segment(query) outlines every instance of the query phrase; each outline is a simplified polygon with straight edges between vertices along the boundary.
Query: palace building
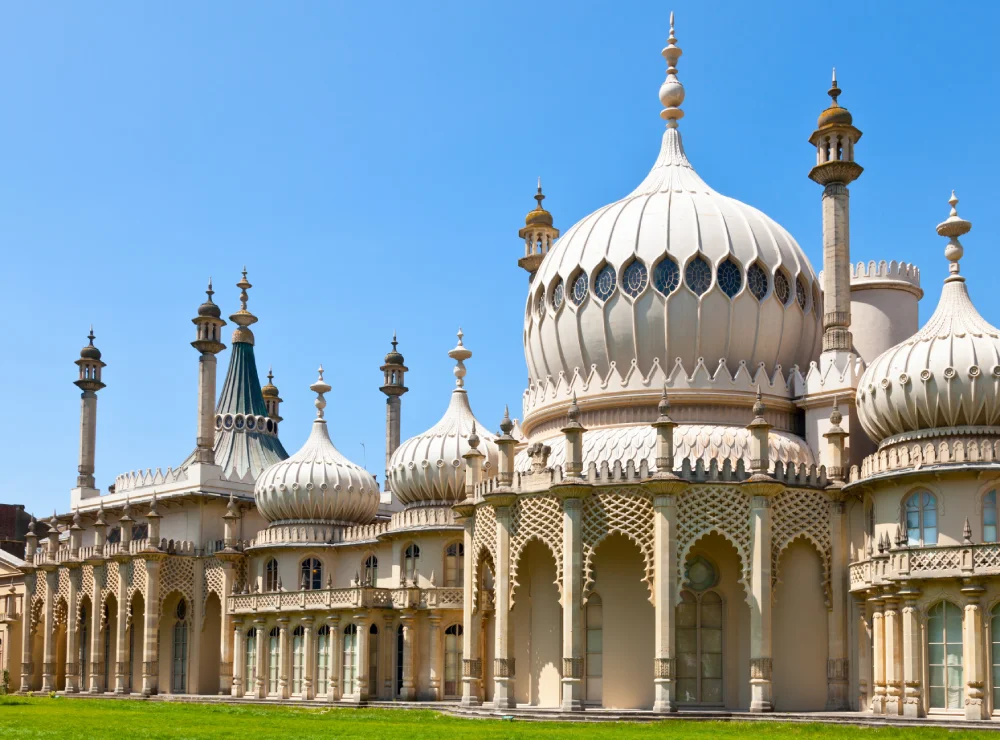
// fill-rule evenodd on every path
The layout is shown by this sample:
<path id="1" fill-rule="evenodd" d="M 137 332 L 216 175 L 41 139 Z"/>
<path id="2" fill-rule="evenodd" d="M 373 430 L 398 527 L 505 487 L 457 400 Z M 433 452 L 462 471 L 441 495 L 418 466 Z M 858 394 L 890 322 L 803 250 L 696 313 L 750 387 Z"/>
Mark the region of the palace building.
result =
<path id="1" fill-rule="evenodd" d="M 809 178 L 818 185 L 824 270 L 818 274 L 792 235 L 763 212 L 714 191 L 696 172 L 681 141 L 685 89 L 678 78 L 679 49 L 671 17 L 661 115 L 666 124 L 658 157 L 636 188 L 560 233 L 539 192 L 520 232 L 528 281 L 522 334 L 528 377 L 519 420 L 499 408 L 474 414 L 471 396 L 488 371 L 473 364 L 461 330 L 450 353 L 456 383 L 439 422 L 415 438 L 399 439 L 407 367 L 395 339 L 379 370 L 386 403 L 385 485 L 334 447 L 324 407 L 333 390 L 319 368 L 311 433 L 303 448 L 289 455 L 279 437 L 281 398 L 270 373 L 260 385 L 245 269 L 231 339 L 211 285 L 193 320 L 198 368 L 196 448 L 173 466 L 120 474 L 106 493 L 94 479 L 98 395 L 105 390 L 105 359 L 91 335 L 76 362 L 81 393 L 79 473 L 66 512 L 30 524 L 24 557 L 0 560 L 0 653 L 13 690 L 102 694 L 219 694 L 247 700 L 350 703 L 433 701 L 499 712 L 526 705 L 575 711 L 598 707 L 668 712 L 696 708 L 766 711 L 856 711 L 916 717 L 944 711 L 986 721 L 1000 704 L 1000 333 L 977 312 L 959 267 L 970 222 L 958 215 L 955 195 L 936 233 L 945 238 L 944 259 L 929 269 L 945 286 L 931 319 L 919 327 L 920 270 L 907 262 L 851 263 L 849 185 L 862 174 L 859 131 L 834 82 L 811 139 Z M 229 364 L 219 392 L 216 362 L 229 341 Z"/>

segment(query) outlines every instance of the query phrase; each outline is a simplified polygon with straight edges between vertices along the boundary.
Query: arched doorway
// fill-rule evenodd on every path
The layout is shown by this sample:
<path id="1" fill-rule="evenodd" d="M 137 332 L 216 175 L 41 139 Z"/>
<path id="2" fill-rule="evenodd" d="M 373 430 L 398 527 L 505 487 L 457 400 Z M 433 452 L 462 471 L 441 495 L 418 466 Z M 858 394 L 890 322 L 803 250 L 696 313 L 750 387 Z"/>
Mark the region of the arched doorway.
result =
<path id="1" fill-rule="evenodd" d="M 827 691 L 828 627 L 829 614 L 827 609 L 823 567 L 821 557 L 811 542 L 804 538 L 798 538 L 785 548 L 778 561 L 778 582 L 774 592 L 772 619 L 773 690 L 775 709 L 779 711 L 822 711 L 826 705 Z"/>
<path id="2" fill-rule="evenodd" d="M 593 556 L 592 569 L 595 576 L 591 591 L 599 598 L 592 609 L 588 599 L 583 616 L 587 631 L 586 635 L 584 675 L 588 678 L 587 688 L 591 693 L 590 701 L 598 701 L 605 707 L 627 709 L 652 707 L 654 700 L 654 678 L 652 657 L 655 653 L 655 610 L 649 599 L 649 588 L 643 580 L 645 573 L 645 560 L 637 544 L 620 534 L 612 534 L 599 543 Z M 596 690 L 600 686 L 600 699 Z"/>
<path id="3" fill-rule="evenodd" d="M 101 685 L 105 692 L 113 692 L 115 688 L 116 663 L 119 659 L 117 653 L 117 637 L 118 615 L 117 599 L 114 594 L 109 594 L 103 605 L 102 628 L 102 653 L 103 661 L 101 671 Z"/>
<path id="4" fill-rule="evenodd" d="M 171 637 L 171 664 L 170 691 L 175 694 L 188 693 L 188 648 L 189 626 L 189 612 L 188 603 L 185 598 L 180 598 L 177 602 L 174 612 L 174 621 Z"/>
<path id="5" fill-rule="evenodd" d="M 462 693 L 461 682 L 463 628 L 461 624 L 453 624 L 445 629 L 445 659 L 444 682 L 444 698 L 458 698 Z"/>
<path id="6" fill-rule="evenodd" d="M 192 657 L 197 663 L 198 684 L 197 693 L 210 695 L 220 693 L 221 689 L 220 677 L 222 623 L 222 610 L 220 598 L 216 593 L 210 592 L 205 600 L 204 613 L 201 630 L 202 634 L 199 643 L 198 655 Z"/>
<path id="7" fill-rule="evenodd" d="M 533 540 L 526 545 L 519 559 L 518 585 L 513 594 L 514 604 L 510 614 L 511 634 L 511 653 L 515 659 L 515 674 L 514 695 L 516 703 L 548 707 L 559 707 L 561 692 L 561 626 L 562 614 L 556 582 L 556 564 L 551 550 L 539 540 Z"/>
<path id="8" fill-rule="evenodd" d="M 378 697 L 379 653 L 379 631 L 376 624 L 372 623 L 369 629 L 368 652 L 368 684 L 367 691 L 369 697 L 374 698 Z"/>
<path id="9" fill-rule="evenodd" d="M 395 697 L 399 697 L 402 691 L 403 686 L 404 664 L 404 629 L 401 623 L 397 628 L 396 633 L 396 639 L 395 652 L 396 656 L 395 667 L 395 684 L 394 693 Z"/>
<path id="10" fill-rule="evenodd" d="M 131 602 L 127 640 L 126 693 L 139 692 L 142 688 L 143 650 L 145 633 L 144 626 L 145 602 L 142 594 L 137 591 L 133 595 Z"/>

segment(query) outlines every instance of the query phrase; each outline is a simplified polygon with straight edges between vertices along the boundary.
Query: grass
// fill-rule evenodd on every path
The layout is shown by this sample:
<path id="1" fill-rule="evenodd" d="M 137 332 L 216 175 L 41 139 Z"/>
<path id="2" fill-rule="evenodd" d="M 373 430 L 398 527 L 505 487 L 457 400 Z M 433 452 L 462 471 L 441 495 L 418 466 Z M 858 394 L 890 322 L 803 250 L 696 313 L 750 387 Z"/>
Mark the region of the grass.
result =
<path id="1" fill-rule="evenodd" d="M 696 739 L 725 740 L 729 738 L 818 738 L 868 737 L 874 740 L 929 740 L 953 735 L 954 730 L 927 727 L 901 729 L 885 727 L 866 729 L 827 725 L 768 722 L 709 722 L 677 720 L 647 724 L 534 722 L 455 718 L 429 710 L 317 708 L 270 706 L 150 702 L 134 700 L 79 700 L 60 698 L 0 697 L 0 738 L 189 738 L 234 738 L 250 740 L 273 737 L 316 738 L 347 740 L 380 740 L 384 738 L 468 740 L 500 740 L 530 738 L 549 740 L 645 738 L 649 740 Z M 986 731 L 963 731 L 963 740 L 988 736 Z"/>

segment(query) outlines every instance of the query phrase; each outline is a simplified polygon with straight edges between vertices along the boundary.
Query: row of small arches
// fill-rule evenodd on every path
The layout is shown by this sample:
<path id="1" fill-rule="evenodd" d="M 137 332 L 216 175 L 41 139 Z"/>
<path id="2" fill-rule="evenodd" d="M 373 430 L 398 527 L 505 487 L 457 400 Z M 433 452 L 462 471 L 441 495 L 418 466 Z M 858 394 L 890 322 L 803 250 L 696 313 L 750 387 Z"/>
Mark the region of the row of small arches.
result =
<path id="1" fill-rule="evenodd" d="M 228 414 L 217 414 L 215 425 L 217 431 L 225 430 L 250 431 L 265 432 L 271 434 L 277 434 L 278 424 L 271 419 L 260 415 Z"/>
<path id="2" fill-rule="evenodd" d="M 559 277 L 549 290 L 549 303 L 554 310 L 559 310 L 568 298 L 573 305 L 581 306 L 590 294 L 603 303 L 610 299 L 618 289 L 634 300 L 650 286 L 650 275 L 646 265 L 637 258 L 629 262 L 619 276 L 612 264 L 606 264 L 594 273 L 593 281 L 583 269 L 575 273 L 568 286 Z M 805 281 L 800 277 L 792 281 L 781 268 L 771 278 L 765 268 L 755 261 L 745 272 L 733 257 L 728 257 L 715 267 L 715 281 L 722 292 L 732 299 L 746 286 L 757 301 L 763 301 L 773 286 L 773 294 L 782 305 L 790 305 L 793 299 L 803 311 L 807 310 L 808 294 Z M 709 290 L 713 283 L 712 265 L 702 255 L 697 255 L 683 269 L 683 283 L 696 295 L 701 296 Z M 681 286 L 681 268 L 670 256 L 666 256 L 653 268 L 651 281 L 654 289 L 663 296 L 668 296 Z M 541 288 L 535 297 L 535 309 L 540 317 L 545 313 L 545 288 Z M 814 295 L 814 303 L 818 302 L 818 297 Z"/>

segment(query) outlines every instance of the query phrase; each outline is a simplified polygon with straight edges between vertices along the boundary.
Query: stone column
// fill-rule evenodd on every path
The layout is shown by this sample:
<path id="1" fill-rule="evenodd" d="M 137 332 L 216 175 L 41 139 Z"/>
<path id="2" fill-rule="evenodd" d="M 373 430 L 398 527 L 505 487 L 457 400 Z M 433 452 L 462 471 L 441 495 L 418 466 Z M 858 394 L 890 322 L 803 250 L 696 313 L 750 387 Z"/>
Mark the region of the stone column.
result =
<path id="1" fill-rule="evenodd" d="M 262 616 L 254 620 L 254 625 L 256 629 L 256 678 L 254 690 L 257 698 L 264 699 L 267 695 L 267 685 L 266 662 L 267 655 L 269 651 L 269 637 L 265 628 L 265 620 Z"/>
<path id="2" fill-rule="evenodd" d="M 162 555 L 148 554 L 144 560 L 147 576 L 143 654 L 143 685 L 142 690 L 143 696 L 149 696 L 158 692 L 158 654 L 159 620 L 160 573 Z"/>
<path id="3" fill-rule="evenodd" d="M 847 546 L 845 520 L 845 504 L 840 500 L 830 502 L 828 507 L 831 539 L 831 607 L 829 611 L 828 630 L 828 647 L 827 694 L 826 711 L 847 711 L 850 707 L 848 698 L 849 680 L 849 660 L 847 656 L 848 635 L 846 618 L 847 612 Z"/>
<path id="4" fill-rule="evenodd" d="M 466 499 L 453 507 L 464 528 L 463 589 L 463 645 L 461 706 L 467 707 L 480 705 L 479 691 L 482 674 L 482 661 L 479 652 L 478 636 L 476 627 L 480 617 L 481 607 L 477 608 L 475 595 L 478 585 L 475 578 L 475 570 L 478 554 L 473 552 L 474 534 L 476 523 L 474 498 L 475 492 L 470 493 L 469 481 L 476 482 L 476 471 L 471 470 L 472 458 L 466 454 L 467 471 Z"/>
<path id="5" fill-rule="evenodd" d="M 135 566 L 129 561 L 123 557 L 118 559 L 118 606 L 116 644 L 115 687 L 115 694 L 122 695 L 126 693 L 126 679 L 125 674 L 128 664 L 125 654 L 127 646 L 128 597 L 129 569 Z"/>
<path id="6" fill-rule="evenodd" d="M 923 647 L 919 614 L 916 602 L 920 595 L 920 590 L 905 583 L 898 594 L 903 598 L 902 619 L 903 694 L 902 715 L 910 717 L 921 717 L 926 716 L 923 705 L 921 686 L 923 673 L 922 663 Z"/>
<path id="7" fill-rule="evenodd" d="M 44 602 L 43 662 L 42 683 L 41 692 L 46 693 L 54 691 L 55 669 L 55 649 L 54 598 L 58 585 L 58 572 L 54 566 L 45 571 L 46 587 Z"/>
<path id="8" fill-rule="evenodd" d="M 751 580 L 751 658 L 750 662 L 751 712 L 773 712 L 772 685 L 771 619 L 772 593 L 771 564 L 771 497 L 764 495 L 752 495 L 750 522 L 752 539 L 751 552 L 752 571 Z"/>
<path id="9" fill-rule="evenodd" d="M 562 663 L 562 696 L 561 707 L 563 711 L 582 711 L 584 707 L 583 650 L 584 631 L 583 622 L 583 563 L 582 540 L 583 497 L 589 492 L 589 487 L 577 478 L 571 483 L 553 488 L 552 493 L 562 500 L 563 526 Z M 567 433 L 567 441 L 572 436 Z"/>
<path id="10" fill-rule="evenodd" d="M 33 632 L 32 623 L 33 602 L 35 593 L 37 574 L 29 565 L 25 570 L 24 586 L 25 590 L 22 608 L 21 657 L 20 687 L 18 693 L 24 694 L 31 690 L 31 683 L 33 671 L 32 658 L 32 636 Z"/>
<path id="11" fill-rule="evenodd" d="M 495 508 L 497 524 L 496 548 L 495 611 L 494 708 L 499 709 L 513 708 L 515 704 L 513 689 L 515 673 L 515 660 L 510 654 L 510 527 L 511 513 L 510 508 L 515 499 L 515 494 L 495 493 L 487 494 L 487 501 Z"/>
<path id="12" fill-rule="evenodd" d="M 963 584 L 961 591 L 965 597 L 963 627 L 963 673 L 966 684 L 965 699 L 965 719 L 970 720 L 988 720 L 990 717 L 984 691 L 986 655 L 984 640 L 983 610 L 982 597 L 985 589 L 976 582 L 966 580 Z"/>
<path id="13" fill-rule="evenodd" d="M 400 693 L 400 698 L 405 701 L 414 701 L 416 696 L 414 676 L 413 646 L 415 633 L 414 614 L 411 610 L 406 610 L 401 613 L 400 619 L 403 629 L 403 674 L 402 689 Z"/>
<path id="14" fill-rule="evenodd" d="M 431 611 L 428 616 L 429 634 L 429 685 L 432 701 L 440 701 L 442 697 L 441 679 L 443 658 L 441 640 L 441 614 L 435 611 Z"/>
<path id="15" fill-rule="evenodd" d="M 388 611 L 383 614 L 383 631 L 382 629 L 384 651 L 381 663 L 387 668 L 383 671 L 383 680 L 382 695 L 387 699 L 391 700 L 394 696 L 394 683 L 395 675 L 392 667 L 395 662 L 396 633 L 394 627 L 395 616 L 392 612 Z"/>
<path id="16" fill-rule="evenodd" d="M 279 659 L 278 682 L 278 694 L 281 699 L 289 699 L 289 669 L 290 657 L 288 627 L 290 619 L 286 616 L 280 616 L 277 621 L 279 628 Z"/>
<path id="17" fill-rule="evenodd" d="M 825 186 L 822 198 L 823 232 L 824 300 L 823 322 L 824 328 L 823 351 L 833 350 L 850 351 L 852 347 L 852 337 L 849 329 L 851 322 L 850 289 L 849 193 L 846 183 L 832 182 Z"/>
<path id="18" fill-rule="evenodd" d="M 328 667 L 328 679 L 327 701 L 332 702 L 337 699 L 341 676 L 341 633 L 339 627 L 340 618 L 338 614 L 333 614 L 327 617 L 327 622 L 329 626 L 328 653 L 327 663 Z"/>
<path id="19" fill-rule="evenodd" d="M 886 715 L 901 715 L 903 711 L 902 638 L 901 622 L 899 608 L 899 600 L 895 594 L 887 594 L 884 600 L 884 630 L 886 705 Z"/>
<path id="20" fill-rule="evenodd" d="M 304 628 L 303 643 L 303 682 L 301 694 L 302 700 L 310 700 L 315 697 L 314 690 L 314 677 L 315 673 L 314 662 L 314 649 L 313 645 L 314 635 L 314 629 L 313 625 L 314 621 L 312 616 L 306 616 L 302 618 L 302 623 Z"/>
<path id="21" fill-rule="evenodd" d="M 655 694 L 654 711 L 664 713 L 677 712 L 675 679 L 676 671 L 675 631 L 674 626 L 677 584 L 676 538 L 677 516 L 677 495 L 686 485 L 682 480 L 667 480 L 664 474 L 663 479 L 650 485 L 654 504 L 654 589 L 655 627 L 654 690 Z"/>
<path id="22" fill-rule="evenodd" d="M 357 690 L 353 693 L 358 702 L 366 702 L 369 697 L 368 677 L 369 667 L 369 617 L 365 612 L 355 615 L 355 623 L 357 627 L 357 639 L 356 674 Z"/>
<path id="23" fill-rule="evenodd" d="M 65 693 L 80 693 L 81 677 L 85 672 L 85 667 L 78 664 L 79 654 L 79 628 L 77 619 L 82 572 L 78 563 L 67 564 L 69 580 L 68 597 L 68 611 L 66 619 L 66 629 L 67 633 L 65 663 Z"/>
<path id="24" fill-rule="evenodd" d="M 234 592 L 235 578 L 234 562 L 227 560 L 222 560 L 223 578 L 223 592 L 220 596 L 221 618 L 221 632 L 219 690 L 220 695 L 230 694 L 233 680 L 235 659 L 238 655 L 234 657 L 235 644 L 229 637 L 234 634 L 233 619 L 230 612 L 229 597 Z"/>
<path id="25" fill-rule="evenodd" d="M 243 687 L 247 674 L 245 635 L 242 620 L 237 619 L 232 622 L 232 641 L 234 653 L 233 660 L 233 673 L 229 692 L 232 697 L 238 698 L 243 696 Z"/>
<path id="26" fill-rule="evenodd" d="M 104 654 L 104 642 L 102 638 L 103 605 L 101 600 L 102 588 L 106 578 L 106 572 L 104 564 L 93 564 L 93 587 L 91 595 L 91 610 L 89 632 L 90 639 L 89 692 L 94 694 L 101 693 L 106 690 L 106 683 L 110 677 L 106 676 L 102 677 L 101 670 Z M 87 676 L 86 667 L 81 667 L 81 676 Z"/>
<path id="27" fill-rule="evenodd" d="M 872 629 L 872 621 L 867 612 L 867 603 L 862 594 L 855 598 L 855 605 L 858 615 L 857 649 L 858 661 L 858 711 L 869 711 L 873 697 L 872 658 L 871 653 Z"/>
<path id="28" fill-rule="evenodd" d="M 872 642 L 873 690 L 871 704 L 871 713 L 876 714 L 885 714 L 887 698 L 885 623 L 884 615 L 885 603 L 875 590 L 869 600 L 872 607 L 872 629 L 873 633 Z"/>

